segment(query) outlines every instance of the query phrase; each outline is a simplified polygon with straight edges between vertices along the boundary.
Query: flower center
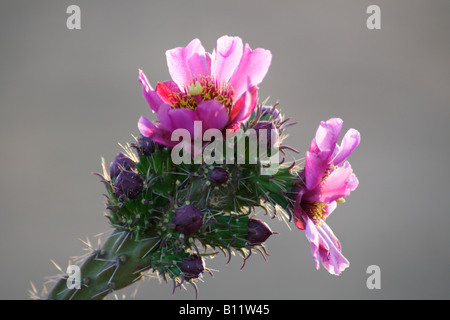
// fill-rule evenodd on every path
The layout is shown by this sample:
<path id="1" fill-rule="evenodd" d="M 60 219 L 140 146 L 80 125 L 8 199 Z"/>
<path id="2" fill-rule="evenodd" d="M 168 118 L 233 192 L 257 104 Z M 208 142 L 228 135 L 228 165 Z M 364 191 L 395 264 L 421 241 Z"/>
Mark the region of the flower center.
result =
<path id="1" fill-rule="evenodd" d="M 303 200 L 301 203 L 301 206 L 311 220 L 313 220 L 316 225 L 319 224 L 326 219 L 327 215 L 327 208 L 329 204 L 316 202 L 312 201 Z"/>
<path id="2" fill-rule="evenodd" d="M 211 100 L 217 100 L 227 108 L 228 114 L 232 108 L 233 94 L 234 92 L 232 87 L 227 83 L 219 84 L 208 76 L 208 77 L 203 76 L 198 79 L 193 81 L 189 87 L 187 92 L 172 92 L 169 97 L 171 104 L 173 108 L 185 108 L 195 110 L 198 104 L 204 101 Z"/>

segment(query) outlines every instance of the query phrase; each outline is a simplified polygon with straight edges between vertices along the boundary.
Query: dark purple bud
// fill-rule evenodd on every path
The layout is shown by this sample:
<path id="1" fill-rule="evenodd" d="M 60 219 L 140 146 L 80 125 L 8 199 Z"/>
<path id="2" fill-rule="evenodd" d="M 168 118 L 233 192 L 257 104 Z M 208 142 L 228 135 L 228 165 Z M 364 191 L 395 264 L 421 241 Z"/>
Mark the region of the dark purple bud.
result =
<path id="1" fill-rule="evenodd" d="M 137 144 L 137 148 L 139 155 L 150 155 L 154 153 L 156 144 L 152 139 L 141 134 L 138 139 Z"/>
<path id="2" fill-rule="evenodd" d="M 128 157 L 124 154 L 123 153 L 119 153 L 111 164 L 110 169 L 110 177 L 111 179 L 115 178 L 119 175 L 121 171 L 126 170 L 130 170 L 134 168 L 135 167 L 135 163 Z"/>
<path id="3" fill-rule="evenodd" d="M 201 256 L 194 254 L 183 259 L 182 264 L 180 268 L 184 275 L 184 278 L 187 280 L 198 278 L 201 273 L 203 273 L 204 269 L 205 269 L 204 262 Z"/>
<path id="4" fill-rule="evenodd" d="M 249 221 L 248 228 L 248 235 L 246 236 L 246 240 L 248 241 L 250 245 L 258 245 L 266 241 L 273 233 L 270 229 L 268 225 L 264 222 L 258 219 L 252 219 Z"/>
<path id="5" fill-rule="evenodd" d="M 143 181 L 140 175 L 131 171 L 121 171 L 114 183 L 114 188 L 116 196 L 121 200 L 125 198 L 125 197 L 129 199 L 134 199 L 138 197 L 141 193 L 143 189 Z"/>
<path id="6" fill-rule="evenodd" d="M 280 113 L 278 110 L 273 108 L 273 106 L 262 106 L 262 110 L 261 115 L 265 115 L 272 114 L 272 120 L 276 120 L 279 117 Z"/>
<path id="7" fill-rule="evenodd" d="M 262 142 L 264 138 L 262 137 L 260 138 L 261 135 L 264 134 L 266 135 L 267 146 L 267 150 L 270 150 L 272 146 L 276 145 L 278 141 L 279 135 L 278 130 L 274 124 L 272 122 L 268 121 L 261 121 L 257 123 L 252 127 L 256 132 L 257 138 L 259 143 L 261 138 L 261 142 Z"/>
<path id="8" fill-rule="evenodd" d="M 209 180 L 213 182 L 217 185 L 225 184 L 229 179 L 229 173 L 224 169 L 220 167 L 215 167 L 217 168 L 212 169 L 210 173 Z"/>
<path id="9" fill-rule="evenodd" d="M 181 233 L 187 235 L 191 235 L 195 233 L 199 230 L 203 223 L 203 216 L 201 212 L 197 208 L 192 205 L 185 205 L 177 209 L 173 217 L 172 221 L 175 225 L 176 230 Z"/>

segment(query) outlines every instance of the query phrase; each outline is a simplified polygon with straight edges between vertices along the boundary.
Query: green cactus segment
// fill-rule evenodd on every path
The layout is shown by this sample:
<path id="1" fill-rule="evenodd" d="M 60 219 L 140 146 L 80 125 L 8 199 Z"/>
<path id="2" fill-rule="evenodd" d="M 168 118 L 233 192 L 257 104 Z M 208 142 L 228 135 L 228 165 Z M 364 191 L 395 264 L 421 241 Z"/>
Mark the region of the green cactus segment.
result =
<path id="1" fill-rule="evenodd" d="M 80 273 L 81 285 L 79 289 L 69 289 L 67 285 L 67 277 L 61 278 L 50 293 L 47 299 L 68 300 L 76 299 L 89 300 L 102 299 L 112 291 L 121 289 L 134 283 L 142 277 L 142 272 L 151 268 L 153 258 L 152 253 L 156 250 L 160 239 L 151 235 L 147 238 L 136 241 L 132 233 L 123 231 L 115 230 L 107 239 L 102 248 L 91 253 L 80 267 Z"/>

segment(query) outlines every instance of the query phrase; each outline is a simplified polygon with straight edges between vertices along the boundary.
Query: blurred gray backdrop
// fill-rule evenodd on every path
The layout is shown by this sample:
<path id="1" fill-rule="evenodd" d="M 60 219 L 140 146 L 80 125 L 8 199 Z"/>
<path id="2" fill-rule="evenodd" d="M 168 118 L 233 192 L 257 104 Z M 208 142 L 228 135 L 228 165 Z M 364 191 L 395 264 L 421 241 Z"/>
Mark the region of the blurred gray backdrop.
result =
<path id="1" fill-rule="evenodd" d="M 104 187 L 91 172 L 101 170 L 100 162 L 102 155 L 109 163 L 121 149 L 118 143 L 127 144 L 138 132 L 136 123 L 141 115 L 151 116 L 149 107 L 141 96 L 141 86 L 137 79 L 139 67 L 144 70 L 152 84 L 169 79 L 164 52 L 199 37 L 208 52 L 213 50 L 217 38 L 225 34 L 239 36 L 253 48 L 262 47 L 272 51 L 273 63 L 260 89 L 260 99 L 271 96 L 269 102 L 279 101 L 282 111 L 299 122 L 290 132 L 289 143 L 303 152 L 307 149 L 320 121 L 334 116 L 344 119 L 344 131 L 352 127 L 361 131 L 362 144 L 349 159 L 361 185 L 327 220 L 341 242 L 351 266 L 338 277 L 329 274 L 323 269 L 315 270 L 304 232 L 289 228 L 279 220 L 267 221 L 280 235 L 273 235 L 266 244 L 271 255 L 266 263 L 260 255 L 253 256 L 241 272 L 241 258 L 234 258 L 229 265 L 221 254 L 206 264 L 216 271 L 212 279 L 207 273 L 199 284 L 201 299 L 450 299 L 449 257 L 450 59 L 450 2 L 410 0 L 272 1 L 261 0 L 123 1 L 42 1 L 2 0 L 0 4 L 0 213 L 0 299 L 27 299 L 31 280 L 40 291 L 45 277 L 58 273 L 49 259 L 66 268 L 69 257 L 83 254 L 82 245 L 78 238 L 95 240 L 94 235 L 108 230 L 103 197 Z M 172 297 L 172 286 L 153 279 L 140 284 L 138 299 L 195 299 L 193 288 L 177 292 Z M 66 8 L 73 3 L 81 7 L 81 30 L 68 30 Z M 368 30 L 366 8 L 373 3 L 381 7 L 381 30 Z M 368 290 L 366 268 L 377 264 L 381 270 L 381 290 Z"/>

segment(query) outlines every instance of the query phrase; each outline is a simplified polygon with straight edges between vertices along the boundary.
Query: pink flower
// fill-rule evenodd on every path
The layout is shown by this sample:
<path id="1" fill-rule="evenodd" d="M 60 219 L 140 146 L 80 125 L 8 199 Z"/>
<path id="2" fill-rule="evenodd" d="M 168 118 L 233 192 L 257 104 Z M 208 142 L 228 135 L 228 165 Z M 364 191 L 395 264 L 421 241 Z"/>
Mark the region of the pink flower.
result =
<path id="1" fill-rule="evenodd" d="M 296 191 L 296 202 L 294 208 L 294 213 L 297 227 L 305 232 L 307 238 L 311 244 L 311 250 L 313 258 L 316 263 L 316 268 L 319 269 L 320 263 L 332 274 L 338 275 L 349 266 L 348 260 L 342 255 L 340 242 L 325 222 L 326 218 L 331 214 L 336 207 L 338 202 L 345 202 L 344 198 L 357 188 L 359 182 L 346 159 L 360 143 L 360 133 L 354 129 L 350 129 L 345 135 L 340 146 L 336 144 L 342 127 L 342 120 L 334 118 L 320 124 L 315 137 L 311 142 L 310 149 L 306 154 L 305 167 L 300 173 L 298 187 Z"/>
<path id="2" fill-rule="evenodd" d="M 172 81 L 159 82 L 154 90 L 143 72 L 139 70 L 139 79 L 143 87 L 143 95 L 153 112 L 157 114 L 158 122 L 153 122 L 142 116 L 139 121 L 138 126 L 141 133 L 159 143 L 168 146 L 174 146 L 179 142 L 170 140 L 172 132 L 177 129 L 185 129 L 194 137 L 194 121 L 202 121 L 202 133 L 208 129 L 213 128 L 220 130 L 239 127 L 239 123 L 248 119 L 256 106 L 257 102 L 257 85 L 261 83 L 267 72 L 272 58 L 270 51 L 259 48 L 252 51 L 247 43 L 243 46 L 242 40 L 238 37 L 223 36 L 217 40 L 217 47 L 211 54 L 206 52 L 199 39 L 194 39 L 185 47 L 179 47 L 166 52 L 167 62 Z"/>

